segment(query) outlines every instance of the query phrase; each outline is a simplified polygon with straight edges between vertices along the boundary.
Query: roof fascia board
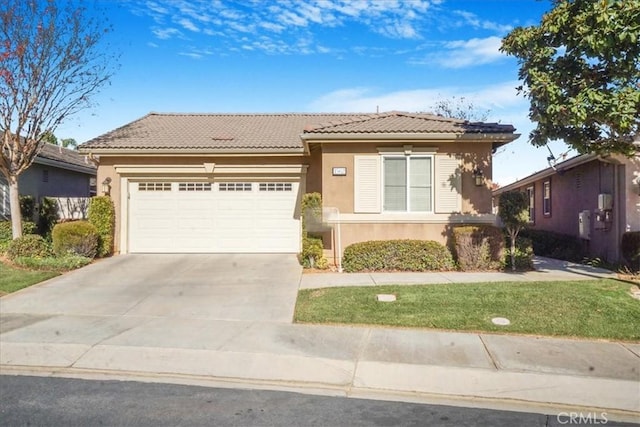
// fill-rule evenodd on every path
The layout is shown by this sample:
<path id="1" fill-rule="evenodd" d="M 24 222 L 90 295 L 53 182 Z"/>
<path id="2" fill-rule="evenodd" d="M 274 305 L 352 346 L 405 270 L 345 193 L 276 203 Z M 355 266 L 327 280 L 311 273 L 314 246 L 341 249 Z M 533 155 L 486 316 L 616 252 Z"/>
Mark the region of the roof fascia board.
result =
<path id="1" fill-rule="evenodd" d="M 120 156 L 143 157 L 192 157 L 196 156 L 203 157 L 293 157 L 305 154 L 303 149 L 297 149 L 296 151 L 270 152 L 266 152 L 226 151 L 210 151 L 186 150 L 175 149 L 171 150 L 164 150 L 124 149 L 85 149 L 80 151 L 88 155 L 107 156 Z"/>
<path id="2" fill-rule="evenodd" d="M 83 173 L 91 175 L 96 175 L 96 169 L 89 166 L 85 167 L 56 160 L 45 158 L 40 157 L 36 157 L 33 163 L 40 164 L 40 165 L 49 166 L 72 171 Z"/>
<path id="3" fill-rule="evenodd" d="M 303 134 L 300 136 L 302 140 L 308 143 L 312 142 L 333 143 L 346 143 L 376 141 L 404 142 L 427 141 L 454 141 L 501 142 L 508 143 L 518 138 L 521 134 L 505 133 L 469 133 L 465 134 L 457 133 L 404 133 L 400 134 L 396 133 L 333 133 L 331 134 Z"/>
<path id="4" fill-rule="evenodd" d="M 545 169 L 537 172 L 503 187 L 501 187 L 493 192 L 496 195 L 519 188 L 537 181 L 554 175 L 560 171 L 566 171 L 594 160 L 598 159 L 598 155 L 592 154 L 583 154 L 556 165 L 555 170 L 551 167 Z"/>

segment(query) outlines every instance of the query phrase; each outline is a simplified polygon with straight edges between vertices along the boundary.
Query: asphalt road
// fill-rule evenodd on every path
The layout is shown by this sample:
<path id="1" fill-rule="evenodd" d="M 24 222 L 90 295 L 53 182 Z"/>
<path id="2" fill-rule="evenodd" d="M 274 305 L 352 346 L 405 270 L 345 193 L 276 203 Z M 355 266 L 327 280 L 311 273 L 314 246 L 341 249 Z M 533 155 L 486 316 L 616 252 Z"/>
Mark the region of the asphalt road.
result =
<path id="1" fill-rule="evenodd" d="M 479 409 L 334 397 L 326 397 L 284 392 L 229 389 L 124 381 L 108 381 L 1 375 L 0 380 L 0 426 L 46 425 L 59 426 L 113 426 L 120 425 L 143 426 L 361 426 L 545 426 L 578 425 L 570 422 L 569 416 L 546 415 Z M 582 425 L 603 424 L 603 420 L 588 419 Z M 607 426 L 632 426 L 633 424 L 616 423 L 609 420 Z"/>

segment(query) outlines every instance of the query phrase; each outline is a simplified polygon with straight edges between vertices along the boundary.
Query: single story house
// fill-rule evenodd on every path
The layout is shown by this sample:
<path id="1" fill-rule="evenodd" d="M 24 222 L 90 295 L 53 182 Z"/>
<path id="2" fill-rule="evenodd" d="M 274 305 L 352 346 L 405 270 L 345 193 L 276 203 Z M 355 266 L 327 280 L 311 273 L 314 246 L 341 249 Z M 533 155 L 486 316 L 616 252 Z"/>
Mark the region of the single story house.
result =
<path id="1" fill-rule="evenodd" d="M 80 145 L 80 151 L 99 160 L 98 182 L 110 181 L 109 191 L 116 207 L 116 250 L 120 252 L 269 252 L 298 253 L 301 248 L 300 204 L 303 193 L 321 192 L 330 227 L 340 227 L 339 240 L 342 248 L 354 242 L 379 239 L 420 238 L 445 242 L 451 225 L 457 223 L 495 223 L 491 209 L 492 150 L 519 137 L 511 125 L 488 123 L 473 123 L 434 115 L 387 112 L 372 114 L 168 114 L 152 113 Z M 327 255 L 333 255 L 334 239 L 325 239 Z"/>
<path id="2" fill-rule="evenodd" d="M 37 203 L 44 197 L 73 198 L 82 198 L 96 195 L 96 178 L 97 168 L 95 164 L 87 159 L 84 154 L 52 144 L 45 144 L 30 167 L 19 176 L 18 182 L 20 195 L 32 195 Z M 4 177 L 0 175 L 0 218 L 6 219 L 10 216 L 9 195 L 9 189 Z"/>
<path id="3" fill-rule="evenodd" d="M 599 156 L 592 154 L 579 155 L 503 187 L 496 189 L 493 193 L 496 206 L 498 197 L 506 191 L 520 191 L 528 193 L 530 225 L 532 229 L 552 231 L 581 238 L 590 256 L 611 262 L 621 261 L 621 249 L 620 245 L 623 233 L 631 231 L 640 231 L 640 151 L 630 158 L 620 155 Z"/>

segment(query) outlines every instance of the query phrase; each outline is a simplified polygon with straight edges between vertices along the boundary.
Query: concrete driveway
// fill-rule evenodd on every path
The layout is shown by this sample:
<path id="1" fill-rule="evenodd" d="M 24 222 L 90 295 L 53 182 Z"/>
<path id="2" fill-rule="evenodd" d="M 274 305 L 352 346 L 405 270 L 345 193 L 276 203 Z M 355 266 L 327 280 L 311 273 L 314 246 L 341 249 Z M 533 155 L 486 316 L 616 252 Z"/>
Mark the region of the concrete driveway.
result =
<path id="1" fill-rule="evenodd" d="M 301 269 L 294 254 L 129 254 L 106 259 L 84 268 L 53 279 L 44 284 L 27 289 L 17 294 L 0 299 L 0 311 L 7 322 L 6 314 L 14 313 L 27 313 L 31 315 L 74 315 L 107 316 L 181 317 L 220 320 L 291 322 L 300 279 Z"/>

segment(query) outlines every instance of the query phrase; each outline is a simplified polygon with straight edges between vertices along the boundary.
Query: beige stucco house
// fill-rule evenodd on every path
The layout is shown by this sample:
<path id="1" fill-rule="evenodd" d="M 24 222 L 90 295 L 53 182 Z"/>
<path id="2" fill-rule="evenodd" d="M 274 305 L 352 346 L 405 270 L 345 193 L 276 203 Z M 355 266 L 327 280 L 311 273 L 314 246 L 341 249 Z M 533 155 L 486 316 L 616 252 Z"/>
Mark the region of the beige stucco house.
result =
<path id="1" fill-rule="evenodd" d="M 80 151 L 99 161 L 98 183 L 110 181 L 109 192 L 116 206 L 116 250 L 120 252 L 299 252 L 301 247 L 300 202 L 305 192 L 321 192 L 328 226 L 333 228 L 333 238 L 324 239 L 328 255 L 335 253 L 336 233 L 341 248 L 358 241 L 395 238 L 430 239 L 445 242 L 451 225 L 457 223 L 495 223 L 491 209 L 491 155 L 495 148 L 518 138 L 512 125 L 468 122 L 431 115 L 390 112 L 375 114 L 164 114 L 152 113 L 81 145 Z"/>

